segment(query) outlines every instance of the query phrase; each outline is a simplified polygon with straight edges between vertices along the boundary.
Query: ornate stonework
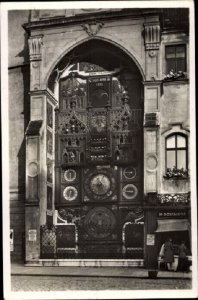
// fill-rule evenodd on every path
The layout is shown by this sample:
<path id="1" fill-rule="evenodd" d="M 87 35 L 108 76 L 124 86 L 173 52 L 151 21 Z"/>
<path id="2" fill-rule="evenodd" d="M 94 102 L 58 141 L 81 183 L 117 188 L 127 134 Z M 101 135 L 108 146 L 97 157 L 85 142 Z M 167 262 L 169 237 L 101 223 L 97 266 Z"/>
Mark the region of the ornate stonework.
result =
<path id="1" fill-rule="evenodd" d="M 102 22 L 96 22 L 95 20 L 95 22 L 83 24 L 81 25 L 84 30 L 86 31 L 89 36 L 95 36 L 103 26 L 105 24 Z"/>
<path id="2" fill-rule="evenodd" d="M 41 52 L 43 43 L 42 36 L 40 35 L 38 36 L 34 36 L 29 38 L 28 42 L 29 46 L 29 49 L 30 61 L 37 60 L 41 60 L 41 56 L 42 56 Z"/>
<path id="3" fill-rule="evenodd" d="M 158 23 L 146 23 L 145 25 L 144 23 L 145 29 L 145 49 L 147 50 L 158 50 L 160 45 L 160 24 Z M 151 56 L 155 55 L 153 51 L 151 54 L 151 51 L 148 53 L 152 55 Z"/>

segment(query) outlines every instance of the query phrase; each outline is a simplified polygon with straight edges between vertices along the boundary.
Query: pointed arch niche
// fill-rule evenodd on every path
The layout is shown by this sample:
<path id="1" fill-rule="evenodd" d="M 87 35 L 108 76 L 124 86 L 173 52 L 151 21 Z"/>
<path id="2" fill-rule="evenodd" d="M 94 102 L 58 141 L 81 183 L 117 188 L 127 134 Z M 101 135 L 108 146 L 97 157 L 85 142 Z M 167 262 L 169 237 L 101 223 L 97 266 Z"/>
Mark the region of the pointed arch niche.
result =
<path id="1" fill-rule="evenodd" d="M 122 228 L 129 210 L 141 205 L 143 201 L 143 116 L 144 112 L 143 91 L 143 77 L 139 67 L 128 54 L 111 43 L 97 39 L 91 39 L 79 45 L 66 54 L 57 64 L 48 79 L 48 88 L 53 94 L 58 103 L 54 115 L 55 120 L 53 130 L 50 129 L 50 120 L 47 130 L 48 135 L 53 134 L 53 151 L 50 147 L 50 137 L 48 149 L 55 155 L 48 155 L 49 164 L 53 164 L 52 175 L 53 180 L 48 183 L 47 198 L 47 211 L 53 208 L 53 224 L 56 224 L 56 214 L 64 211 L 65 217 L 69 214 L 71 219 L 76 225 L 79 230 L 79 243 L 83 243 L 79 248 L 79 257 L 84 256 L 91 258 L 97 249 L 102 250 L 108 240 L 109 248 L 104 257 L 123 257 L 122 248 Z M 98 221 L 96 227 L 110 219 L 108 232 L 103 233 L 104 228 L 93 229 L 97 232 L 87 232 L 87 224 L 93 221 L 92 214 L 96 214 Z M 102 178 L 105 182 L 104 191 L 97 190 L 98 182 Z M 47 215 L 46 224 L 52 224 L 52 217 Z M 97 187 L 90 188 L 90 181 L 94 185 L 96 180 Z M 98 258 L 102 257 L 102 253 L 98 252 Z M 50 112 L 48 108 L 47 115 L 47 120 Z M 97 230 L 103 232 L 98 235 Z M 88 251 L 93 248 L 93 253 Z M 117 227 L 118 233 L 114 232 Z"/>
<path id="2" fill-rule="evenodd" d="M 68 76 L 71 71 L 76 72 L 82 75 L 86 76 L 91 75 L 97 72 L 104 72 L 115 73 L 119 72 L 119 76 L 124 85 L 124 81 L 129 80 L 129 76 L 134 83 L 130 82 L 131 90 L 135 91 L 137 87 L 137 81 L 142 94 L 143 89 L 141 84 L 144 79 L 144 75 L 142 70 L 140 66 L 131 53 L 127 53 L 125 49 L 121 49 L 121 46 L 96 38 L 93 38 L 78 45 L 65 54 L 56 65 L 50 75 L 48 79 L 47 85 L 49 89 L 54 95 L 57 100 L 59 97 L 58 86 L 61 78 Z M 143 105 L 143 96 L 141 93 L 141 101 L 140 105 Z M 133 83 L 136 88 L 133 87 Z"/>

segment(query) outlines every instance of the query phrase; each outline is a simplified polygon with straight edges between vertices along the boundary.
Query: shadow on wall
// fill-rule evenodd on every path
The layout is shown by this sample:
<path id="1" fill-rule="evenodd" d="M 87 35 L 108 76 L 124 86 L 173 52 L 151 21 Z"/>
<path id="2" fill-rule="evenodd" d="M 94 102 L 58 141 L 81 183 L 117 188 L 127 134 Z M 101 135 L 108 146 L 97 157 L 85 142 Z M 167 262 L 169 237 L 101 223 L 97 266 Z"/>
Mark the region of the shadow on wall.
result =
<path id="1" fill-rule="evenodd" d="M 29 122 L 30 118 L 30 99 L 29 95 L 30 87 L 30 67 L 29 63 L 28 42 L 28 36 L 26 32 L 24 35 L 24 49 L 16 55 L 19 57 L 23 57 L 24 59 L 24 64 L 21 68 L 21 72 L 23 77 L 23 111 L 20 113 L 23 115 L 24 121 L 24 137 L 22 142 L 17 157 L 18 155 L 18 183 L 19 193 L 25 193 L 25 162 L 26 158 L 25 137 L 25 132 Z"/>
<path id="2" fill-rule="evenodd" d="M 26 33 L 24 33 L 24 46 L 23 50 L 18 53 L 15 57 L 23 57 L 24 59 L 23 65 L 24 63 L 24 65 L 29 64 L 29 59 L 28 44 L 28 34 Z"/>
<path id="3" fill-rule="evenodd" d="M 26 164 L 25 165 L 26 157 L 26 149 L 25 134 L 30 118 L 30 99 L 29 95 L 30 87 L 30 67 L 29 63 L 28 44 L 28 36 L 25 32 L 24 37 L 24 49 L 16 55 L 24 58 L 24 64 L 25 65 L 21 66 L 21 70 L 23 81 L 23 95 L 23 110 L 21 114 L 23 118 L 23 139 L 21 144 L 17 155 L 18 161 L 18 189 L 19 201 L 24 203 L 20 203 L 21 211 L 22 215 L 21 216 L 23 224 L 21 229 L 17 229 L 21 232 L 20 236 L 21 240 L 21 260 L 24 261 L 25 255 L 25 205 L 24 207 L 25 199 L 25 186 L 26 170 L 25 172 Z"/>

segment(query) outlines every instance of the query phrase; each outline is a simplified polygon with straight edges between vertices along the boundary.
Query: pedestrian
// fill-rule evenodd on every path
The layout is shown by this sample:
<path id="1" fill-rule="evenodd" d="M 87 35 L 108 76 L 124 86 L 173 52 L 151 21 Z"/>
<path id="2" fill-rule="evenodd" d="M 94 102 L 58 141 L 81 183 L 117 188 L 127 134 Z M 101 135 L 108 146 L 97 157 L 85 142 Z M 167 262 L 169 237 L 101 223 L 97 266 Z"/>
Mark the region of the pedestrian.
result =
<path id="1" fill-rule="evenodd" d="M 178 248 L 178 264 L 177 271 L 181 271 L 186 272 L 184 271 L 188 272 L 189 267 L 187 255 L 187 248 L 184 241 L 183 240 Z"/>
<path id="2" fill-rule="evenodd" d="M 172 264 L 174 261 L 174 253 L 172 239 L 170 238 L 165 242 L 164 247 L 164 254 L 163 259 L 166 266 L 166 270 L 168 270 L 168 271 L 172 269 Z"/>
<path id="3" fill-rule="evenodd" d="M 159 255 L 160 260 L 159 267 L 161 269 L 165 269 L 166 266 L 165 265 L 164 260 L 163 262 L 164 254 L 164 247 L 165 243 L 163 243 L 160 250 Z"/>

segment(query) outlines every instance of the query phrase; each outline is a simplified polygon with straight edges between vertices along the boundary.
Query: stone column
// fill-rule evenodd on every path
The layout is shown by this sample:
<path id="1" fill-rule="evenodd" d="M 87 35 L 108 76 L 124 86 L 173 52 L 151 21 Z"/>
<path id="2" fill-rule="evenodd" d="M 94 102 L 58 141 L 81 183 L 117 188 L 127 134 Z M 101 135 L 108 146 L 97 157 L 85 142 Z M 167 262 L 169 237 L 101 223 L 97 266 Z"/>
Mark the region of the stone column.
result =
<path id="1" fill-rule="evenodd" d="M 54 108 L 57 104 L 57 102 L 47 90 L 39 90 L 30 92 L 31 110 L 30 114 L 31 118 L 26 133 L 26 181 L 26 263 L 32 263 L 40 258 L 40 226 L 46 224 L 53 224 L 54 198 L 53 185 L 54 187 L 54 177 L 53 173 L 54 165 Z M 34 241 L 31 240 L 31 233 L 36 236 Z"/>
<path id="2" fill-rule="evenodd" d="M 144 190 L 145 194 L 153 192 L 157 192 L 158 188 L 158 182 L 157 178 L 159 157 L 159 134 L 160 114 L 159 109 L 160 111 L 160 90 L 161 82 L 144 82 L 145 103 L 144 124 Z"/>
<path id="3" fill-rule="evenodd" d="M 159 156 L 158 144 L 159 136 L 160 107 L 161 88 L 160 73 L 160 66 L 159 62 L 160 54 L 160 25 L 159 21 L 158 16 L 154 17 L 147 17 L 146 21 L 144 24 L 145 57 L 146 82 L 145 80 L 144 84 L 144 104 L 145 108 L 144 115 L 144 190 L 145 194 L 152 192 L 157 192 L 158 186 L 157 179 L 157 175 Z"/>
<path id="4" fill-rule="evenodd" d="M 148 16 L 144 25 L 145 51 L 145 62 L 146 80 L 144 83 L 144 105 L 145 109 L 144 114 L 144 182 L 145 206 L 145 210 L 146 226 L 145 231 L 146 235 L 145 252 L 145 263 L 148 270 L 149 277 L 156 277 L 157 275 L 156 268 L 157 270 L 157 244 L 155 232 L 156 226 L 156 202 L 159 185 L 158 173 L 160 175 L 159 168 L 159 142 L 160 136 L 159 132 L 160 118 L 160 104 L 161 92 L 160 69 L 160 28 L 159 17 L 150 17 Z M 150 197 L 152 201 L 147 201 Z"/>
<path id="5" fill-rule="evenodd" d="M 41 182 L 42 174 L 41 161 L 43 160 L 41 148 L 43 137 L 44 111 L 44 96 L 37 92 L 37 94 L 31 91 L 38 91 L 40 87 L 42 50 L 42 36 L 31 36 L 28 41 L 29 45 L 30 71 L 30 120 L 26 132 L 26 192 L 25 215 L 25 256 L 26 263 L 30 262 L 34 262 L 38 260 L 40 256 L 40 207 L 42 194 L 41 191 Z"/>
<path id="6" fill-rule="evenodd" d="M 26 262 L 33 261 L 39 259 L 40 253 L 40 235 L 39 212 L 40 193 L 39 188 L 40 166 L 40 129 L 42 125 L 42 121 L 40 120 L 30 121 L 30 122 L 26 131 L 26 192 L 25 215 L 25 228 Z"/>

